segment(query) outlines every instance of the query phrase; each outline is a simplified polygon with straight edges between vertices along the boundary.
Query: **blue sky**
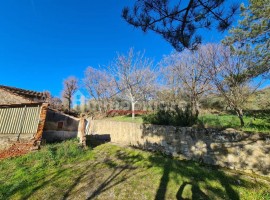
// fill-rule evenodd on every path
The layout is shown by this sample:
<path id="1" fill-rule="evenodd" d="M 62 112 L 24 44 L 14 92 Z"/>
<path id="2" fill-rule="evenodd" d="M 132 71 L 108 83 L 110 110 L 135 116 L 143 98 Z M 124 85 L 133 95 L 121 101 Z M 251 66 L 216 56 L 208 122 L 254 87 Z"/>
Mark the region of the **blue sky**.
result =
<path id="1" fill-rule="evenodd" d="M 145 33 L 127 24 L 121 17 L 121 9 L 134 1 L 112 0 L 106 1 L 72 0 L 1 0 L 0 5 L 0 84 L 33 90 L 40 91 L 49 90 L 55 96 L 60 96 L 63 80 L 69 76 L 73 75 L 81 79 L 87 66 L 91 66 L 96 67 L 100 65 L 104 67 L 110 63 L 116 55 L 117 52 L 127 52 L 130 47 L 134 47 L 136 51 L 146 51 L 146 56 L 153 58 L 157 62 L 161 59 L 163 55 L 169 54 L 172 50 L 171 46 L 159 36 L 151 32 Z M 221 40 L 226 33 L 220 34 L 214 31 L 209 32 L 204 32 L 204 42 L 217 42 Z"/>

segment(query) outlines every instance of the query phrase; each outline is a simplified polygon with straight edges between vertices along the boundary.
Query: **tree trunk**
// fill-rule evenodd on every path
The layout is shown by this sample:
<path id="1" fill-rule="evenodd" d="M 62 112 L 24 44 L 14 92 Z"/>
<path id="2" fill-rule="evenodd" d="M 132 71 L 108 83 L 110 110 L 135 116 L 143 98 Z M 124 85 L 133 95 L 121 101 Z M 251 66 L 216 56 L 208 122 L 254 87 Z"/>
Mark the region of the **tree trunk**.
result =
<path id="1" fill-rule="evenodd" d="M 135 118 L 135 111 L 134 113 L 135 107 L 135 103 L 133 102 L 131 102 L 132 112 L 132 120 L 136 119 Z"/>
<path id="2" fill-rule="evenodd" d="M 195 101 L 195 115 L 196 119 L 198 119 L 199 113 L 199 106 L 197 101 Z"/>
<path id="3" fill-rule="evenodd" d="M 199 110 L 197 101 L 195 100 L 197 99 L 193 99 L 191 102 L 191 108 L 192 116 L 193 116 L 197 119 L 199 114 Z"/>
<path id="4" fill-rule="evenodd" d="M 71 101 L 72 100 L 68 99 L 68 113 L 70 113 L 71 105 Z"/>
<path id="5" fill-rule="evenodd" d="M 101 106 L 100 107 L 100 102 L 98 102 L 98 109 L 99 113 L 102 113 Z"/>
<path id="6" fill-rule="evenodd" d="M 244 123 L 243 117 L 243 113 L 242 109 L 236 109 L 236 112 L 239 118 L 241 126 L 242 128 L 245 124 Z"/>

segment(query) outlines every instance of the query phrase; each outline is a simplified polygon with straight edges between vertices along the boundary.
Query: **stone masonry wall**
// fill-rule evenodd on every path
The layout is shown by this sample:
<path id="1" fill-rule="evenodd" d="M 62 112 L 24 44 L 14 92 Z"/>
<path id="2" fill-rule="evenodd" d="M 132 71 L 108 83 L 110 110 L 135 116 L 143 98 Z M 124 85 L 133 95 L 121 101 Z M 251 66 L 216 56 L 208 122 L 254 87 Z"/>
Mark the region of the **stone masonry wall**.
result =
<path id="1" fill-rule="evenodd" d="M 48 109 L 47 113 L 46 114 L 46 120 L 44 128 L 45 131 L 49 130 L 52 131 L 52 130 L 57 131 L 72 131 L 70 132 L 78 131 L 79 119 L 65 114 Z M 62 123 L 62 125 L 60 128 L 57 124 Z"/>
<path id="2" fill-rule="evenodd" d="M 31 101 L 24 98 L 18 95 L 16 95 L 12 93 L 2 89 L 0 89 L 0 105 L 3 104 L 14 104 L 27 103 L 31 103 Z"/>
<path id="3" fill-rule="evenodd" d="M 58 142 L 59 142 L 70 139 L 75 138 L 77 137 L 77 133 L 79 132 L 75 131 L 53 131 L 47 130 L 49 131 L 43 131 L 42 138 L 42 139 L 46 140 L 47 143 Z"/>
<path id="4" fill-rule="evenodd" d="M 118 143 L 124 145 L 131 145 L 154 151 L 160 151 L 165 154 L 183 158 L 196 160 L 207 164 L 216 165 L 233 169 L 242 170 L 251 173 L 255 173 L 266 176 L 270 176 L 270 135 L 245 133 L 230 129 L 222 131 L 211 129 L 197 129 L 189 127 L 181 127 L 135 124 L 137 123 L 120 122 L 100 120 L 95 120 L 90 122 L 90 134 L 101 135 L 110 134 L 111 142 Z"/>
<path id="5" fill-rule="evenodd" d="M 46 113 L 46 118 L 42 135 L 42 139 L 46 140 L 46 142 L 56 142 L 63 141 L 68 139 L 75 138 L 77 137 L 79 122 L 79 118 L 76 118 L 56 111 L 48 109 Z M 58 125 L 60 124 L 61 126 Z"/>

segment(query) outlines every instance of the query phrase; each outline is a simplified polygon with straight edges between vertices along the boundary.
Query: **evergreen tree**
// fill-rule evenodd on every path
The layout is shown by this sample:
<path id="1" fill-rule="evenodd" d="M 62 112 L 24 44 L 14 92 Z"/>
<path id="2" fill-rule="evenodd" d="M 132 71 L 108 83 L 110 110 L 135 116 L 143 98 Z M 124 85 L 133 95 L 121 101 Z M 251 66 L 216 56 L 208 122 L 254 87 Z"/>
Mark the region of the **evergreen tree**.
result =
<path id="1" fill-rule="evenodd" d="M 200 44 L 202 39 L 198 32 L 199 29 L 209 29 L 212 27 L 216 27 L 220 32 L 228 29 L 232 22 L 232 17 L 235 13 L 239 5 L 233 4 L 229 5 L 226 0 L 209 0 L 205 1 L 201 0 L 176 1 L 170 0 L 137 0 L 132 8 L 127 7 L 123 9 L 122 16 L 127 22 L 137 28 L 141 28 L 145 32 L 150 30 L 160 35 L 172 45 L 177 51 L 181 51 L 185 48 L 194 49 Z"/>
<path id="2" fill-rule="evenodd" d="M 243 76 L 250 77 L 256 77 L 262 74 L 269 72 L 270 66 L 269 60 L 270 56 L 270 0 L 250 0 L 249 4 L 246 8 L 242 3 L 241 10 L 243 19 L 239 21 L 238 25 L 230 30 L 231 35 L 225 38 L 223 43 L 231 46 L 231 50 L 238 55 L 243 56 L 246 63 L 249 67 L 247 71 Z"/>

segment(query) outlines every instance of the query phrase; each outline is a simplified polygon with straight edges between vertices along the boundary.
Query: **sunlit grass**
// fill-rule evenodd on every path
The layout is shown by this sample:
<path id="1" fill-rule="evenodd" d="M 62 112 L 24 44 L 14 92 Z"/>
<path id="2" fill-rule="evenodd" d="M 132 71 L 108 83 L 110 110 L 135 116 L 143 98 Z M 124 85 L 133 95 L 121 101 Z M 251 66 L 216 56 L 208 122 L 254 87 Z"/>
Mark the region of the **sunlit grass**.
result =
<path id="1" fill-rule="evenodd" d="M 118 116 L 106 118 L 107 120 L 118 121 L 126 122 L 139 123 L 143 123 L 143 121 L 142 116 L 135 116 L 134 121 L 131 116 L 127 115 L 123 115 L 125 116 Z"/>
<path id="2" fill-rule="evenodd" d="M 262 118 L 255 117 L 245 116 L 244 117 L 245 126 L 243 127 L 240 126 L 240 121 L 238 117 L 234 115 L 220 115 L 206 114 L 199 117 L 200 122 L 206 127 L 215 128 L 233 128 L 244 131 L 255 132 L 270 133 L 270 122 L 269 118 L 266 117 Z"/>

